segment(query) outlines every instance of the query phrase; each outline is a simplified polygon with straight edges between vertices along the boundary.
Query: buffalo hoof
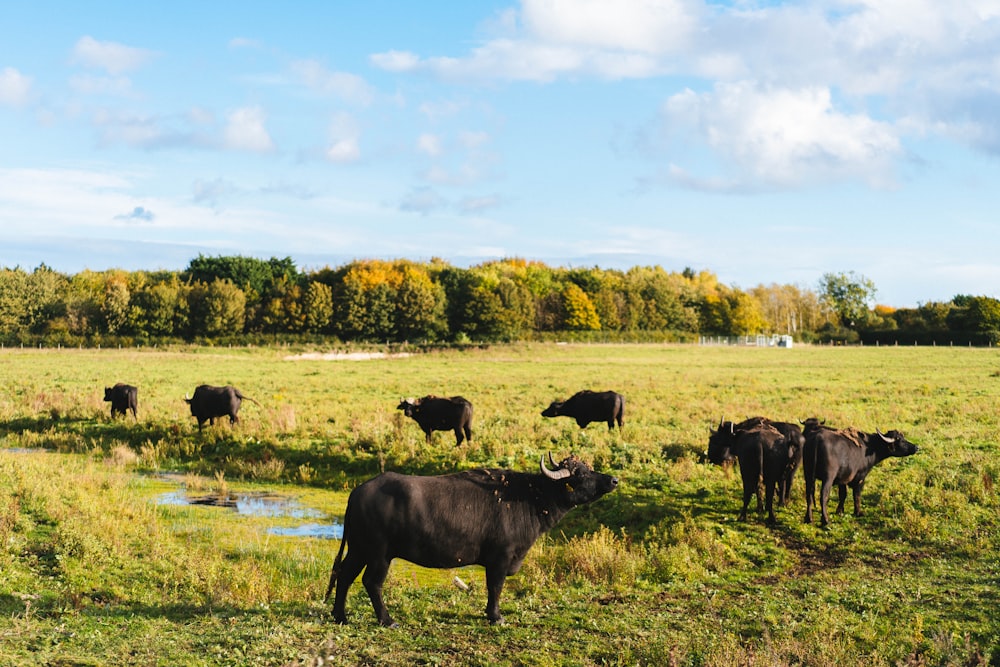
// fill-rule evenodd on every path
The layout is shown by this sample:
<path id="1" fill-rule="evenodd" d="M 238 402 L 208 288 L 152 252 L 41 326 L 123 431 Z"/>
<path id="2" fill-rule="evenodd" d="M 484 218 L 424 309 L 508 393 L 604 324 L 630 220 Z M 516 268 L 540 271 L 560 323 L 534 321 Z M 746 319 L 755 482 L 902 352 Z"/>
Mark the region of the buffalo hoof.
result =
<path id="1" fill-rule="evenodd" d="M 490 624 L 495 626 L 504 625 L 505 625 L 505 619 L 501 616 L 495 619 L 489 619 Z"/>
<path id="2" fill-rule="evenodd" d="M 333 621 L 338 624 L 343 625 L 347 625 L 348 623 L 346 616 L 339 616 L 335 614 L 331 614 L 333 615 Z"/>

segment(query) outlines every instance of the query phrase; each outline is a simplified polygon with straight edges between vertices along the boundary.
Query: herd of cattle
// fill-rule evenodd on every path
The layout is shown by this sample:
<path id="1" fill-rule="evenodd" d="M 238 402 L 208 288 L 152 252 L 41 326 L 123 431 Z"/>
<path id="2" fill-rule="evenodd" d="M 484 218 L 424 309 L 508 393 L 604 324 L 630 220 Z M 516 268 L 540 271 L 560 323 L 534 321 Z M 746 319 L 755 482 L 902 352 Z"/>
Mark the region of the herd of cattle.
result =
<path id="1" fill-rule="evenodd" d="M 332 618 L 346 624 L 345 602 L 349 588 L 360 574 L 380 625 L 395 625 L 382 599 L 382 587 L 392 560 L 399 557 L 427 568 L 449 568 L 475 564 L 485 567 L 488 598 L 486 614 L 491 623 L 503 622 L 498 602 L 506 577 L 518 571 L 530 547 L 572 508 L 595 500 L 618 487 L 618 478 L 596 472 L 574 455 L 556 464 L 549 454 L 549 465 L 542 457 L 537 474 L 501 469 L 479 469 L 438 476 L 416 476 L 387 472 L 358 485 L 349 496 L 343 524 L 343 535 L 330 577 L 326 598 L 336 589 Z M 827 507 L 833 485 L 839 487 L 837 514 L 843 513 L 848 487 L 852 490 L 855 517 L 861 515 L 861 494 L 868 474 L 882 459 L 913 455 L 918 448 L 897 431 L 866 433 L 853 428 L 836 429 L 813 417 L 796 424 L 755 417 L 736 423 L 722 419 L 709 435 L 707 458 L 716 465 L 738 462 L 743 486 L 741 520 L 746 520 L 750 499 L 756 495 L 759 509 L 765 507 L 769 524 L 775 522 L 774 503 L 786 505 L 795 473 L 801 464 L 805 476 L 806 523 L 812 522 L 816 483 L 820 482 L 821 524 L 830 522 Z M 419 425 L 429 443 L 434 431 L 454 431 L 457 446 L 472 438 L 473 405 L 463 397 L 427 397 L 402 400 L 396 408 Z M 610 431 L 624 426 L 624 396 L 613 391 L 597 392 L 584 390 L 563 401 L 554 402 L 540 414 L 545 417 L 570 416 L 582 429 L 593 422 L 606 422 Z M 186 401 L 199 426 L 225 416 L 236 424 L 242 400 L 254 401 L 235 388 L 200 385 Z M 137 388 L 124 383 L 106 388 L 104 400 L 111 403 L 111 417 L 137 412 Z"/>

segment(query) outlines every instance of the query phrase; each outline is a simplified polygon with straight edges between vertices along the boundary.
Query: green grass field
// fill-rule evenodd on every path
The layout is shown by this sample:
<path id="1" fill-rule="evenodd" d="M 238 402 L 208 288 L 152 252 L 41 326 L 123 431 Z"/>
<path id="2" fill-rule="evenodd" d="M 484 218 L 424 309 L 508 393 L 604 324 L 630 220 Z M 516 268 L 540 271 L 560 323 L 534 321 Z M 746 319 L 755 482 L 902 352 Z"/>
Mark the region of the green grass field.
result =
<path id="1" fill-rule="evenodd" d="M 1000 352 L 993 349 L 885 347 L 764 349 L 653 345 L 536 345 L 422 353 L 366 361 L 301 358 L 299 349 L 0 350 L 0 664 L 7 665 L 454 665 L 1000 665 L 1000 462 L 996 443 L 1000 397 Z M 385 600 L 400 628 L 379 628 L 359 580 L 350 591 L 347 626 L 332 625 L 323 597 L 337 541 L 275 534 L 272 528 L 340 521 L 350 488 L 383 470 L 433 475 L 482 465 L 536 471 L 539 457 L 550 450 L 557 459 L 572 452 L 622 480 L 618 491 L 572 513 L 531 550 L 522 572 L 508 579 L 501 605 L 508 624 L 491 628 L 484 616 L 486 593 L 481 569 L 425 570 L 397 560 L 386 583 Z M 914 457 L 884 461 L 868 476 L 862 517 L 835 516 L 827 529 L 805 524 L 802 475 L 772 528 L 757 514 L 739 523 L 739 473 L 700 462 L 710 429 L 723 416 L 737 420 L 758 414 L 789 422 L 817 415 L 832 425 L 901 430 L 921 448 Z M 394 409 L 401 397 L 430 394 L 466 396 L 475 406 L 473 442 L 456 449 L 452 433 L 437 433 L 429 447 L 417 426 Z M 542 408 L 583 388 L 618 390 L 626 396 L 626 425 L 621 435 L 595 423 L 582 432 L 571 419 L 542 419 Z M 245 516 L 224 508 L 161 502 L 165 492 L 201 494 L 225 490 L 279 494 L 310 510 L 314 518 Z M 234 384 L 260 404 L 244 403 L 241 425 L 218 424 L 199 433 L 183 399 L 199 383 Z M 139 419 L 110 420 L 102 389 L 120 380 L 139 386 Z M 471 585 L 466 593 L 453 584 L 455 575 Z"/>

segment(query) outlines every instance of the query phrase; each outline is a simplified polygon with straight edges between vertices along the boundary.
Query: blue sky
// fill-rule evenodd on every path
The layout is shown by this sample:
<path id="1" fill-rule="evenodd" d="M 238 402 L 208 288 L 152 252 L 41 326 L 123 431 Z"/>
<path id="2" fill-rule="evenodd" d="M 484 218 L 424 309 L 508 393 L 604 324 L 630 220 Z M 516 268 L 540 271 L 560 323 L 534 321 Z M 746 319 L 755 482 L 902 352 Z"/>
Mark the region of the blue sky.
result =
<path id="1" fill-rule="evenodd" d="M 365 258 L 445 259 L 459 266 L 512 255 L 560 266 L 660 265 L 669 270 L 708 269 L 735 287 L 788 282 L 813 289 L 824 272 L 854 271 L 874 280 L 880 303 L 903 307 L 964 294 L 1000 295 L 1000 0 L 809 0 L 798 2 L 671 0 L 525 0 L 518 2 L 252 2 L 64 2 L 12 0 L 0 9 L 0 265 L 32 268 L 43 262 L 57 269 L 181 269 L 198 253 L 293 257 L 304 270 Z"/>

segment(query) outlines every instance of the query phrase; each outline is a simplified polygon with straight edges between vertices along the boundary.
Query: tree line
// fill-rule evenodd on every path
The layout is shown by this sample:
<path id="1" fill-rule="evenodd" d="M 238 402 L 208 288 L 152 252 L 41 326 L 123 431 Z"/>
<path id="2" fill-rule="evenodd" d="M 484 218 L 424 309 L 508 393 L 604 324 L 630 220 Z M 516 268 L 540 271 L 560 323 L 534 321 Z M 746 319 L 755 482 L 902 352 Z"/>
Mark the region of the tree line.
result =
<path id="1" fill-rule="evenodd" d="M 668 271 L 659 266 L 636 266 L 627 270 L 553 267 L 516 257 L 460 268 L 441 260 L 356 260 L 335 268 L 302 271 L 291 259 L 199 255 L 182 271 L 128 271 L 116 269 L 65 274 L 43 265 L 29 271 L 20 267 L 0 268 L 0 340 L 6 344 L 89 345 L 108 343 L 149 344 L 178 341 L 206 343 L 333 338 L 345 342 L 463 343 L 532 340 L 555 337 L 585 340 L 693 340 L 701 336 L 744 336 L 758 334 L 790 334 L 798 340 L 855 343 L 997 343 L 1000 329 L 1000 300 L 983 296 L 960 295 L 948 302 L 928 302 L 917 307 L 896 309 L 875 304 L 875 285 L 854 272 L 825 274 L 814 289 L 794 285 L 762 284 L 747 290 L 721 284 L 715 274 L 706 270 Z"/>

